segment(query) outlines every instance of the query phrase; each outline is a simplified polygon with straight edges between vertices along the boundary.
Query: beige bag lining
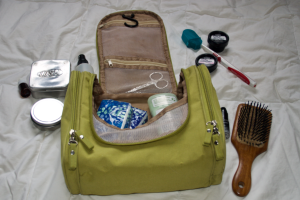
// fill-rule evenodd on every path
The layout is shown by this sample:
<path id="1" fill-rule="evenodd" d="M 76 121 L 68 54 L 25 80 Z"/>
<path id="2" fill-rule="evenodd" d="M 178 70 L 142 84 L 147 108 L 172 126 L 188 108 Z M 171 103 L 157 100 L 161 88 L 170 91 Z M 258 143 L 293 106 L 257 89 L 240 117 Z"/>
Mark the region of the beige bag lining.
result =
<path id="1" fill-rule="evenodd" d="M 147 11 L 125 11 L 127 12 L 115 13 L 111 14 L 103 18 L 99 23 L 98 27 L 103 24 L 113 20 L 118 20 L 123 19 L 121 14 L 129 15 L 132 13 L 136 14 L 135 15 L 135 19 L 139 21 L 151 21 L 156 20 L 159 24 L 161 34 L 161 39 L 165 61 L 165 63 L 167 66 L 167 71 L 169 72 L 170 76 L 170 80 L 172 87 L 172 93 L 176 94 L 176 81 L 174 77 L 174 74 L 168 47 L 167 42 L 165 30 L 162 20 L 159 16 L 151 12 Z M 106 57 L 104 57 L 102 41 L 102 31 L 104 27 L 102 28 L 98 28 L 97 30 L 98 44 L 98 50 L 100 62 L 100 76 L 102 90 L 106 92 L 105 69 L 108 66 L 105 63 Z M 131 57 L 129 58 L 134 60 L 134 59 L 138 60 L 143 59 L 147 60 L 147 58 L 141 58 Z M 122 58 L 122 56 L 116 55 L 109 55 L 112 56 L 118 56 Z M 155 68 L 149 67 L 147 68 L 154 69 L 158 69 L 154 67 Z M 156 58 L 155 58 L 151 60 L 160 60 Z M 126 66 L 120 66 L 120 68 L 124 68 Z M 141 68 L 145 68 L 145 66 L 140 66 Z M 133 29 L 135 28 L 128 28 L 128 30 Z M 148 27 L 153 27 L 152 25 Z"/>
<path id="2" fill-rule="evenodd" d="M 148 111 L 148 121 L 146 124 L 138 126 L 136 129 L 147 126 L 153 123 L 170 111 L 187 104 L 187 94 L 184 77 L 182 78 L 177 88 L 169 52 L 165 30 L 162 20 L 158 15 L 148 11 L 127 11 L 125 12 L 111 14 L 102 19 L 99 23 L 97 31 L 98 43 L 98 49 L 100 68 L 100 85 L 96 78 L 94 82 L 93 97 L 93 114 L 95 119 L 100 122 L 111 128 L 122 131 L 127 129 L 121 129 L 107 123 L 98 117 L 97 112 L 99 106 L 103 99 L 110 99 L 127 102 L 132 104 L 132 106 Z M 109 41 L 110 39 L 107 35 L 102 33 L 106 30 L 115 30 L 138 31 L 134 33 L 140 33 L 146 30 L 155 32 L 154 40 L 161 43 L 156 44 L 153 55 L 148 57 L 144 56 L 136 55 L 125 52 L 126 56 L 122 55 L 114 55 L 111 53 L 104 52 L 103 38 L 110 43 L 115 42 L 115 47 L 108 51 L 114 51 L 118 52 L 116 40 L 112 37 L 112 41 Z M 175 103 L 167 107 L 154 117 L 151 116 L 147 101 L 150 96 L 160 93 L 165 93 L 170 92 L 178 96 L 178 102 Z M 162 73 L 164 77 L 169 83 L 167 90 L 162 90 L 149 86 L 149 88 L 132 93 L 126 93 L 128 90 L 150 81 L 149 75 L 154 71 Z M 135 19 L 141 22 L 157 21 L 159 23 L 155 25 L 140 25 L 137 29 L 125 27 L 122 23 L 110 23 L 109 25 L 101 26 L 104 24 L 116 20 L 124 20 L 121 14 L 130 15 L 131 13 L 135 13 Z M 112 68 L 108 64 L 107 59 L 117 59 L 123 61 L 141 61 L 141 64 L 137 65 L 119 64 L 114 63 Z M 137 76 L 139 80 L 135 85 L 130 85 L 128 80 L 135 78 L 134 76 Z M 122 33 L 117 31 L 115 32 L 111 32 L 122 39 L 127 38 Z M 165 67 L 150 65 L 148 62 L 161 63 L 165 65 Z M 158 56 L 153 56 L 158 50 L 159 45 L 161 45 L 162 50 Z M 119 90 L 120 86 L 124 85 L 128 84 L 130 86 L 125 86 L 126 89 Z M 144 48 L 149 48 L 152 44 L 148 42 Z M 130 76 L 126 75 L 130 70 L 133 72 Z M 161 32 L 158 34 L 157 29 Z M 148 63 L 144 64 L 143 65 L 143 61 Z M 134 34 L 130 37 L 133 38 Z M 140 44 L 142 47 L 144 44 Z"/>
<path id="3" fill-rule="evenodd" d="M 105 60 L 111 59 L 115 59 L 127 61 L 139 61 L 152 62 L 164 64 L 168 63 L 165 61 L 167 60 L 162 61 L 162 60 L 146 58 L 136 57 L 128 57 L 120 56 L 110 55 L 112 56 L 107 56 L 106 55 Z M 167 67 L 163 67 L 161 68 L 157 68 L 161 70 L 166 70 L 167 72 L 168 68 Z M 105 61 L 104 63 L 106 67 L 109 67 L 107 63 Z M 156 67 L 154 66 L 153 66 L 151 67 Z M 134 65 L 133 67 L 135 67 Z"/>
<path id="4" fill-rule="evenodd" d="M 153 95 L 154 94 L 105 94 L 100 86 L 97 77 L 94 81 L 93 92 L 93 114 L 95 118 L 95 119 L 109 127 L 119 130 L 127 130 L 125 129 L 118 129 L 120 128 L 114 126 L 107 123 L 103 120 L 97 115 L 97 111 L 100 104 L 103 99 L 110 99 L 127 102 L 131 103 L 132 105 L 133 106 L 143 110 L 147 111 L 148 115 L 148 122 L 143 125 L 138 126 L 137 128 L 145 127 L 161 118 L 164 114 L 188 103 L 188 98 L 187 93 L 186 82 L 184 78 L 183 74 L 181 71 L 180 77 L 180 81 L 177 88 L 177 94 L 178 102 L 172 104 L 161 111 L 160 113 L 153 117 L 151 115 L 147 101 L 149 97 Z"/>
<path id="5" fill-rule="evenodd" d="M 105 73 L 107 88 L 107 93 L 114 94 L 124 93 L 128 92 L 133 89 L 143 85 L 147 85 L 148 83 L 152 83 L 149 85 L 136 91 L 136 93 L 157 93 L 158 89 L 162 93 L 168 93 L 172 92 L 172 87 L 169 74 L 167 71 L 151 70 L 137 69 L 115 68 L 105 68 Z M 162 77 L 162 79 L 155 83 L 150 78 L 157 80 Z M 156 88 L 161 86 L 161 89 Z M 151 74 L 151 78 L 150 77 Z"/>
<path id="6" fill-rule="evenodd" d="M 146 58 L 159 60 L 164 61 L 166 60 L 163 49 L 162 37 L 161 34 L 160 27 L 155 28 L 141 27 L 139 26 L 135 28 L 129 28 L 123 25 L 121 26 L 117 26 L 106 28 L 101 28 L 102 36 L 102 42 L 103 56 L 105 60 L 107 56 L 120 56 L 127 57 Z"/>

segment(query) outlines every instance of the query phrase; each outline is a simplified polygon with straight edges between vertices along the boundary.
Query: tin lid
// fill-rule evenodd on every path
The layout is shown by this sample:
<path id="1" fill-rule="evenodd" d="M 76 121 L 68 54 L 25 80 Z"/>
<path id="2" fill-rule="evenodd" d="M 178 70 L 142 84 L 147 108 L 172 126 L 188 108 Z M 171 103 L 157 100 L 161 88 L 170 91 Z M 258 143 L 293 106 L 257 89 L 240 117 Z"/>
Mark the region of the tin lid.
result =
<path id="1" fill-rule="evenodd" d="M 31 71 L 30 75 L 29 84 L 30 89 L 33 91 L 47 90 L 48 91 L 55 90 L 67 87 L 69 83 L 71 66 L 70 61 L 66 60 L 41 60 L 33 63 L 31 67 Z"/>
<path id="2" fill-rule="evenodd" d="M 31 110 L 31 117 L 34 122 L 39 125 L 47 127 L 50 127 L 60 123 L 61 118 L 63 109 L 63 105 L 64 106 L 62 102 L 56 99 L 51 98 L 48 98 L 40 100 L 34 104 Z"/>

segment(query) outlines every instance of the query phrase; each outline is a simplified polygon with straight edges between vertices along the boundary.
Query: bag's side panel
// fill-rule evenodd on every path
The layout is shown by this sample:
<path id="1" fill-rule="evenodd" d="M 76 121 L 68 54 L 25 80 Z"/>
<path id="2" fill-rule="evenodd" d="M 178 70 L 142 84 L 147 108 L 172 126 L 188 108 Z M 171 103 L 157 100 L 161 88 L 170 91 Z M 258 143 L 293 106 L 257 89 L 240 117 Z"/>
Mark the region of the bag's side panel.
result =
<path id="1" fill-rule="evenodd" d="M 61 157 L 62 167 L 66 184 L 69 190 L 72 194 L 78 194 L 80 193 L 80 189 L 78 175 L 78 169 L 72 170 L 69 169 L 69 157 L 70 153 L 69 144 L 68 145 L 70 136 L 69 133 L 71 129 L 71 125 L 73 112 L 74 103 L 72 99 L 73 95 L 74 97 L 74 92 L 76 80 L 75 72 L 71 73 L 70 83 L 68 87 L 64 103 L 64 107 L 62 116 L 61 121 Z M 75 155 L 73 156 L 77 156 L 79 155 Z"/>
<path id="2" fill-rule="evenodd" d="M 202 71 L 204 74 L 204 78 L 206 81 L 207 86 L 209 91 L 208 93 L 209 93 L 212 109 L 214 113 L 215 119 L 218 125 L 218 127 L 220 134 L 218 138 L 218 150 L 220 150 L 224 157 L 223 159 L 216 159 L 215 164 L 215 165 L 211 179 L 211 185 L 220 184 L 222 180 L 222 176 L 225 168 L 226 156 L 226 146 L 223 121 L 221 110 L 215 89 L 212 84 L 210 74 L 206 66 L 199 66 L 197 67 L 193 66 L 195 67 L 190 67 L 189 69 L 202 67 Z M 216 147 L 216 144 L 214 144 L 215 140 L 214 142 L 212 138 L 211 145 Z M 216 148 L 213 149 L 216 150 Z"/>
<path id="3" fill-rule="evenodd" d="M 213 104 L 215 107 L 215 112 L 218 112 L 216 121 L 217 120 L 220 123 L 219 130 L 221 134 L 220 136 L 221 138 L 221 142 L 220 140 L 219 145 L 221 145 L 223 151 L 224 159 L 216 161 L 215 168 L 212 179 L 211 184 L 213 185 L 220 184 L 222 180 L 223 174 L 225 169 L 226 159 L 226 145 L 224 129 L 223 120 L 219 102 L 217 96 L 217 94 L 214 87 L 213 86 L 211 82 L 212 94 L 212 98 Z"/>
<path id="4" fill-rule="evenodd" d="M 213 154 L 212 156 L 214 164 L 212 170 L 210 180 L 210 184 L 213 185 L 220 184 L 222 180 L 222 176 L 225 168 L 226 156 L 226 151 L 224 131 L 223 124 L 222 116 L 218 99 L 216 93 L 216 92 L 211 82 L 210 74 L 209 73 L 206 67 L 205 67 L 203 71 L 205 72 L 204 77 L 205 75 L 206 83 L 208 84 L 208 88 L 210 91 L 211 96 L 210 98 L 212 102 L 211 102 L 214 110 L 216 119 L 215 119 L 219 124 L 220 138 L 219 145 L 220 145 L 224 155 L 224 158 L 220 160 L 217 160 Z M 189 87 L 189 98 L 192 96 L 196 95 L 198 89 L 198 94 L 199 96 L 201 92 L 203 93 L 200 88 L 196 86 L 198 84 L 196 84 L 199 80 L 188 78 L 189 77 L 194 77 L 194 75 L 199 72 L 198 71 L 196 66 L 192 66 L 187 69 L 182 69 L 187 80 L 187 82 L 189 82 L 193 81 L 193 87 Z M 213 149 L 214 141 L 211 141 L 211 144 L 207 147 L 211 148 L 212 152 L 216 151 Z M 207 126 L 201 124 L 202 129 L 203 128 Z M 201 104 L 201 98 L 197 103 Z M 204 112 L 203 107 L 201 107 L 202 111 L 203 112 Z M 199 116 L 195 116 L 196 119 Z"/>

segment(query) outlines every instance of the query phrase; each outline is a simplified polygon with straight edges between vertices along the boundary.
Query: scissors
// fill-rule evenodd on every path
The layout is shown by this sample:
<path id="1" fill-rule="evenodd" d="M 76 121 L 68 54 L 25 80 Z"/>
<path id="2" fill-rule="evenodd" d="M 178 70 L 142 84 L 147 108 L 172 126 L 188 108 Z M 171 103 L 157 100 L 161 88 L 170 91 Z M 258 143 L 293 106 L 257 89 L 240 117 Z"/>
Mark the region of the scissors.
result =
<path id="1" fill-rule="evenodd" d="M 168 85 L 168 81 L 164 79 L 163 78 L 163 74 L 159 72 L 154 72 L 150 74 L 149 77 L 151 81 L 147 83 L 134 88 L 128 91 L 127 93 L 130 93 L 135 92 L 139 90 L 154 84 L 157 89 L 162 89 L 167 87 Z M 158 78 L 155 78 L 156 74 L 160 75 L 159 76 Z M 158 82 L 161 86 L 161 84 L 165 85 L 161 87 L 159 85 L 158 87 Z"/>

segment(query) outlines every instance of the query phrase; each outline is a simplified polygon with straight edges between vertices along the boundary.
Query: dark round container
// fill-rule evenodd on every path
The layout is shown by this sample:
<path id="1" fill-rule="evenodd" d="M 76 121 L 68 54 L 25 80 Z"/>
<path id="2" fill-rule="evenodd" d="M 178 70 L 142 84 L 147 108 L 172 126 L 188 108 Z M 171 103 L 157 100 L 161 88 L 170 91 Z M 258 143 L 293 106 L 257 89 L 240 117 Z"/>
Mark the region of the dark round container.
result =
<path id="1" fill-rule="evenodd" d="M 218 64 L 217 58 L 212 54 L 206 53 L 207 54 L 202 54 L 197 57 L 195 61 L 196 66 L 198 66 L 202 64 L 204 64 L 208 69 L 210 73 L 214 71 L 217 68 Z"/>
<path id="2" fill-rule="evenodd" d="M 219 31 L 214 31 L 210 33 L 209 33 L 207 41 L 208 41 L 209 47 L 209 48 L 218 53 L 223 51 L 226 46 L 227 46 L 229 41 L 229 37 L 225 32 Z"/>

